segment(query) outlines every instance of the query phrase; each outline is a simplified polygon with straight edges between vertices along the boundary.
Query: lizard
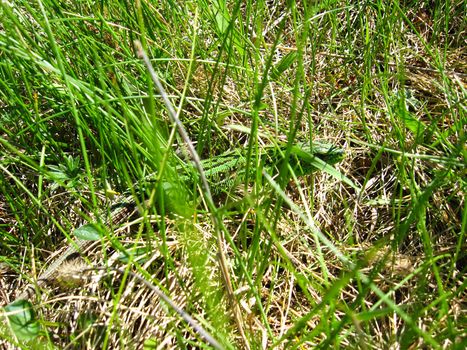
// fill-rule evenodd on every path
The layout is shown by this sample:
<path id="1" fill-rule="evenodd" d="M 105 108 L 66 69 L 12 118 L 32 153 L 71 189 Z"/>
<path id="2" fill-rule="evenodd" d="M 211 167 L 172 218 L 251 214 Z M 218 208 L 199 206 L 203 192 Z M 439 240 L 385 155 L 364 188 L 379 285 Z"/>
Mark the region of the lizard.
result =
<path id="1" fill-rule="evenodd" d="M 230 190 L 236 183 L 240 183 L 244 177 L 244 167 L 246 163 L 246 159 L 239 150 L 225 152 L 218 156 L 206 159 L 201 162 L 207 179 L 212 187 L 216 189 L 215 193 Z M 297 176 L 305 175 L 316 170 L 321 170 L 323 166 L 336 164 L 343 159 L 343 150 L 333 145 L 316 142 L 309 144 L 298 144 L 292 146 L 290 156 L 289 163 Z M 51 281 L 59 268 L 72 256 L 85 250 L 93 241 L 81 239 L 76 237 L 68 246 L 47 268 L 39 277 L 35 283 L 28 284 L 10 305 L 22 300 L 30 300 L 34 294 L 35 289 L 45 286 Z M 135 183 L 132 188 L 115 197 L 113 201 L 115 204 L 102 213 L 102 217 L 107 214 L 108 219 L 104 221 L 104 225 L 109 228 L 116 227 L 126 221 L 139 210 L 134 194 L 139 183 Z M 280 146 L 265 146 L 262 150 L 261 159 L 264 167 L 278 167 L 283 154 L 284 145 Z M 181 176 L 182 181 L 187 184 L 194 181 L 195 174 Z M 139 182 L 150 181 L 155 178 L 156 174 L 150 174 Z"/>

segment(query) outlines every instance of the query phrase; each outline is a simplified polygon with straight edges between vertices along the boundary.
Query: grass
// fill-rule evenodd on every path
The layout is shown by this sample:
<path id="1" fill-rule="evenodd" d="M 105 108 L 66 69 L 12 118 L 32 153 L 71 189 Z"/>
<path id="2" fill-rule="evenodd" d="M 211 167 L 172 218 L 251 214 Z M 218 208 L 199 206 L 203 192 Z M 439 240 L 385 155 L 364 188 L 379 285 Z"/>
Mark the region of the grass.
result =
<path id="1" fill-rule="evenodd" d="M 467 341 L 465 313 L 466 150 L 466 6 L 464 1 L 321 1 L 195 2 L 99 1 L 21 1 L 0 3 L 0 210 L 1 306 L 14 302 L 16 293 L 48 265 L 50 254 L 66 247 L 75 230 L 86 223 L 100 221 L 111 205 L 111 193 L 124 191 L 139 182 L 149 201 L 139 217 L 130 218 L 124 225 L 105 230 L 103 235 L 65 274 L 79 277 L 74 287 L 52 286 L 38 291 L 33 313 L 24 311 L 33 326 L 23 332 L 2 322 L 0 333 L 3 348 L 209 348 L 208 343 L 160 298 L 156 288 L 169 297 L 226 348 L 463 348 Z M 215 193 L 212 206 L 201 186 L 186 186 L 179 171 L 193 172 L 185 146 L 143 61 L 139 59 L 133 41 L 140 40 L 201 159 L 208 159 L 237 148 L 247 158 L 246 182 L 227 193 Z M 335 166 L 337 174 L 346 176 L 345 182 L 326 172 L 291 178 L 285 161 L 271 174 L 263 174 L 260 155 L 270 144 L 284 143 L 286 160 L 295 143 L 322 140 L 345 150 L 345 159 Z M 157 171 L 157 181 L 145 181 L 147 175 Z"/>

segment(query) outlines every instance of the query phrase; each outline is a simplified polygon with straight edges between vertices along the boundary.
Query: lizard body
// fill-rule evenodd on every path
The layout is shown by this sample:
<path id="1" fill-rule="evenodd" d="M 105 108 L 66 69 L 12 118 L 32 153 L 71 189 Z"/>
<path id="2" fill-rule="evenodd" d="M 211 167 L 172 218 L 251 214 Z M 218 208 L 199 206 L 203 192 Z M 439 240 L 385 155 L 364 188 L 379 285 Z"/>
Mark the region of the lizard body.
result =
<path id="1" fill-rule="evenodd" d="M 235 183 L 239 183 L 244 176 L 246 158 L 238 151 L 230 151 L 201 162 L 210 185 L 218 192 L 225 191 Z M 340 161 L 343 157 L 343 151 L 335 146 L 317 143 L 310 145 L 292 145 L 289 162 L 298 176 L 306 174 L 319 169 L 313 161 L 316 157 L 322 162 L 332 165 Z M 34 294 L 35 288 L 45 286 L 53 277 L 62 264 L 73 255 L 86 249 L 93 241 L 75 238 L 69 245 L 64 252 L 57 257 L 39 277 L 36 283 L 28 284 L 14 301 L 30 299 Z M 111 206 L 110 211 L 103 212 L 103 216 L 107 214 L 108 220 L 104 220 L 104 225 L 110 228 L 115 227 L 123 223 L 137 211 L 137 205 L 134 199 L 134 189 L 137 189 L 139 182 L 133 186 L 133 191 L 127 190 L 123 195 L 117 196 L 114 200 L 115 205 Z M 271 146 L 266 146 L 261 159 L 264 167 L 278 167 L 279 162 L 282 158 L 283 149 Z M 182 181 L 188 184 L 194 180 L 194 176 L 182 176 Z M 155 173 L 147 176 L 142 180 L 150 180 L 155 178 Z"/>

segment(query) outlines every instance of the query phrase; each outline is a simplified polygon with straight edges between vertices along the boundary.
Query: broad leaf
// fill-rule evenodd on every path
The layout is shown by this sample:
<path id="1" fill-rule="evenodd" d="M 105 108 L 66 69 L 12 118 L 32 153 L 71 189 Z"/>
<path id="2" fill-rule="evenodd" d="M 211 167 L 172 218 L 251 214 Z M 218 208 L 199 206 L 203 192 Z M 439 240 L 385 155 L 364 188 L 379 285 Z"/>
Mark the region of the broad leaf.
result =
<path id="1" fill-rule="evenodd" d="M 13 332 L 18 339 L 22 341 L 27 341 L 35 339 L 39 334 L 40 330 L 40 326 L 38 320 L 37 320 L 31 303 L 25 300 L 18 300 L 5 306 L 4 309 L 6 313 L 6 316 Z"/>

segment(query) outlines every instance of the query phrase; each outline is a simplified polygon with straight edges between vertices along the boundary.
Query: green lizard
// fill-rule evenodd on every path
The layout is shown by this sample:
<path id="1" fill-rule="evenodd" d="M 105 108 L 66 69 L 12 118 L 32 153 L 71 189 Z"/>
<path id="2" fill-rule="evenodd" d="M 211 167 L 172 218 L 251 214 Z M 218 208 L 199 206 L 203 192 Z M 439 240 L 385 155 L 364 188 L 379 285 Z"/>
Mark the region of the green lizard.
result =
<path id="1" fill-rule="evenodd" d="M 202 161 L 202 165 L 211 188 L 217 193 L 228 192 L 236 185 L 240 185 L 245 177 L 246 159 L 238 149 Z M 292 146 L 289 161 L 290 165 L 296 176 L 301 176 L 317 170 L 324 170 L 342 160 L 344 152 L 335 146 L 316 142 L 310 145 L 303 145 L 299 144 Z M 155 173 L 147 176 L 120 195 L 115 196 L 110 210 L 103 211 L 102 216 L 109 218 L 103 221 L 105 226 L 110 228 L 115 227 L 129 220 L 133 213 L 137 212 L 137 206 L 134 195 L 143 182 L 150 182 L 156 177 Z M 49 266 L 39 277 L 36 283 L 28 285 L 14 301 L 30 299 L 35 288 L 46 285 L 53 279 L 55 274 L 62 264 L 73 255 L 83 251 L 92 241 L 75 238 L 64 252 L 53 261 Z M 278 169 L 280 163 L 283 159 L 284 145 L 277 147 L 272 145 L 262 148 L 260 157 L 262 165 L 269 172 L 273 172 Z M 196 175 L 194 170 L 187 175 L 180 174 L 180 179 L 188 185 L 194 181 Z M 163 186 L 167 192 L 166 196 L 170 201 L 171 189 L 177 190 L 177 186 Z M 180 172 L 184 170 L 180 167 L 176 170 Z M 250 179 L 254 178 L 253 174 Z"/>
<path id="2" fill-rule="evenodd" d="M 246 158 L 240 150 L 236 149 L 202 161 L 202 165 L 205 171 L 206 177 L 214 193 L 219 193 L 232 190 L 236 185 L 240 185 L 245 179 Z M 339 162 L 343 159 L 344 155 L 343 150 L 333 145 L 329 144 L 314 142 L 312 145 L 308 144 L 297 144 L 292 146 L 288 162 L 296 176 L 303 176 L 317 170 L 322 170 Z M 272 173 L 278 170 L 283 158 L 285 151 L 285 145 L 276 146 L 272 145 L 263 147 L 261 150 L 260 158 L 262 167 L 268 172 Z M 250 180 L 254 178 L 256 170 L 255 168 L 250 168 L 251 173 L 249 177 Z M 192 183 L 194 178 L 190 178 L 188 182 Z"/>

